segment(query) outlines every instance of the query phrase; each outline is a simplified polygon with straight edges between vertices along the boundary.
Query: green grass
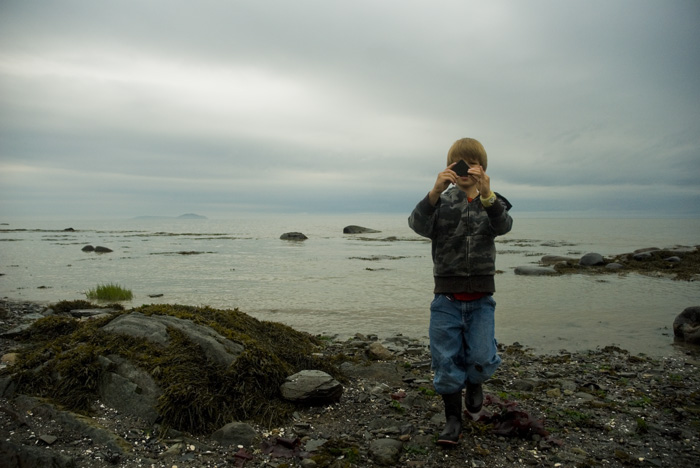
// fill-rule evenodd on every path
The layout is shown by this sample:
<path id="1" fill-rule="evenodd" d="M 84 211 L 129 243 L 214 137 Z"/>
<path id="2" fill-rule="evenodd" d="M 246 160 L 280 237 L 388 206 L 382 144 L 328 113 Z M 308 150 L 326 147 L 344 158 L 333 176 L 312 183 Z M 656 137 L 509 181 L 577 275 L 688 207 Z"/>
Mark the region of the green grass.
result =
<path id="1" fill-rule="evenodd" d="M 92 289 L 88 290 L 85 294 L 87 298 L 92 300 L 115 301 L 126 301 L 131 300 L 133 296 L 132 291 L 121 287 L 121 285 L 109 283 L 110 284 L 101 284 Z"/>

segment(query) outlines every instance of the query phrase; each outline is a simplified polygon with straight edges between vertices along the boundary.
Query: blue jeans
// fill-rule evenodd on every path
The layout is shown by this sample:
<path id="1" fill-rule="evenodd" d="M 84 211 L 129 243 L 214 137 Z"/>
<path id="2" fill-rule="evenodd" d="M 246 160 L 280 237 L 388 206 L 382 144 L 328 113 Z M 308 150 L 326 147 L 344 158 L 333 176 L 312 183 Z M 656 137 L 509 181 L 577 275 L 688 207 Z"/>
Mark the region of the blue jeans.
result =
<path id="1" fill-rule="evenodd" d="M 440 394 L 449 394 L 461 391 L 465 386 L 467 381 L 474 384 L 482 383 L 491 377 L 502 361 L 497 351 L 497 343 L 495 337 L 495 309 L 496 303 L 492 296 L 487 296 L 471 301 L 459 301 L 442 294 L 436 294 L 431 304 L 431 312 L 429 330 L 430 346 L 434 376 L 434 388 Z"/>

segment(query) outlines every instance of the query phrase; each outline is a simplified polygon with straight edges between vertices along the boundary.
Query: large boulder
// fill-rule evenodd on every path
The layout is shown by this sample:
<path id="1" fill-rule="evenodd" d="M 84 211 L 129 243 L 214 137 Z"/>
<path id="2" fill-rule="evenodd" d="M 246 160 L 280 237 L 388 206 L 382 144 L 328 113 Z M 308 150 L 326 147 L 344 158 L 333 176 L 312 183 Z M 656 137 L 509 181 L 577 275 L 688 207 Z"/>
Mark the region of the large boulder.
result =
<path id="1" fill-rule="evenodd" d="M 173 328 L 183 333 L 192 341 L 200 346 L 205 354 L 211 361 L 228 367 L 244 350 L 243 346 L 222 336 L 211 328 L 196 324 L 192 321 L 166 315 L 155 315 L 147 316 L 138 312 L 133 312 L 116 318 L 103 327 L 103 330 L 111 333 L 127 335 L 136 338 L 143 338 L 161 345 L 167 344 L 169 340 L 168 328 Z"/>
<path id="2" fill-rule="evenodd" d="M 674 334 L 677 338 L 681 339 L 687 343 L 694 344 L 700 344 L 700 306 L 693 306 L 687 308 L 677 316 L 673 323 Z"/>

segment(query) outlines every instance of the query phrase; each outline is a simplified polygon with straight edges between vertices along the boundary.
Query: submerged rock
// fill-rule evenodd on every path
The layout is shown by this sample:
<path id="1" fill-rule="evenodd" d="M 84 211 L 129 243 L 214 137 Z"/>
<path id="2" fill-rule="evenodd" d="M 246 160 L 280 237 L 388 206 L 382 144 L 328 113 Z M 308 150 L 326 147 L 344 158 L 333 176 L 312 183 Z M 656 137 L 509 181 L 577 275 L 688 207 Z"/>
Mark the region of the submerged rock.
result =
<path id="1" fill-rule="evenodd" d="M 364 227 L 355 225 L 349 225 L 344 228 L 343 231 L 344 234 L 352 234 L 373 233 L 378 233 L 382 231 L 380 231 L 369 228 Z"/>
<path id="2" fill-rule="evenodd" d="M 308 237 L 302 233 L 300 232 L 289 232 L 281 235 L 280 238 L 281 240 L 302 241 L 308 239 Z"/>
<path id="3" fill-rule="evenodd" d="M 524 265 L 526 266 L 519 266 L 515 268 L 514 272 L 516 275 L 531 276 L 557 275 L 559 273 L 551 266 Z"/>

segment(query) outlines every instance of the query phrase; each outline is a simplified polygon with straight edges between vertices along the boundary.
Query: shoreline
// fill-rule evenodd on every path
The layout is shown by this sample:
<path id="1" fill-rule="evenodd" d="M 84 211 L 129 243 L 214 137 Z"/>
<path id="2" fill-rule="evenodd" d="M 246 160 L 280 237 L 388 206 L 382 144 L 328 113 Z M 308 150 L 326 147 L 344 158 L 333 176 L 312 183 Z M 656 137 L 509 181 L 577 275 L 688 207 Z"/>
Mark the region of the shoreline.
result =
<path id="1" fill-rule="evenodd" d="M 143 466 L 165 468 L 244 466 L 332 467 L 402 466 L 425 468 L 450 466 L 497 467 L 546 466 L 656 466 L 660 467 L 693 466 L 700 457 L 700 353 L 695 351 L 659 358 L 631 354 L 614 346 L 592 351 L 538 355 L 517 344 L 499 347 L 504 363 L 484 387 L 488 402 L 481 421 L 463 421 L 463 437 L 457 448 L 448 450 L 435 446 L 434 437 L 444 422 L 441 399 L 432 391 L 429 350 L 413 338 L 400 336 L 383 338 L 359 335 L 345 341 L 327 340 L 319 352 L 327 361 L 339 359 L 339 368 L 347 378 L 340 402 L 316 407 L 299 407 L 290 421 L 279 426 L 250 425 L 258 436 L 254 444 L 241 448 L 225 445 L 208 435 L 194 435 L 172 430 L 157 438 L 157 429 L 134 417 L 96 402 L 87 426 L 65 422 L 76 419 L 49 402 L 20 395 L 0 398 L 0 426 L 3 442 L 21 450 L 40 447 L 41 455 L 52 454 L 73 460 L 78 466 L 92 468 Z M 117 440 L 125 447 L 121 453 L 102 440 Z M 35 305 L 24 303 L 28 314 L 38 313 Z M 17 317 L 3 318 L 2 332 Z M 3 354 L 16 344 L 3 339 Z M 101 439 L 98 434 L 109 434 L 111 439 Z"/>

